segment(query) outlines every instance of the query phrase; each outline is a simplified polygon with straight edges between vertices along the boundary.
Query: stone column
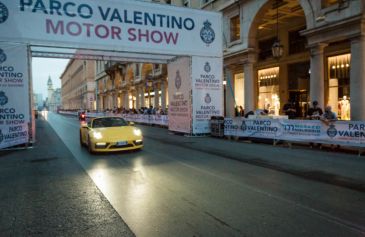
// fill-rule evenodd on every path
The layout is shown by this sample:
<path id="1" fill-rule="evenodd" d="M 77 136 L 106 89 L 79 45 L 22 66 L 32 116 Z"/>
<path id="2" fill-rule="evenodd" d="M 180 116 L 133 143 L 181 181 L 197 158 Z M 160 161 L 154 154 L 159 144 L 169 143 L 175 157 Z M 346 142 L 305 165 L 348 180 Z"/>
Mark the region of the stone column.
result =
<path id="1" fill-rule="evenodd" d="M 310 77 L 310 100 L 311 102 L 316 101 L 318 101 L 318 106 L 323 109 L 324 109 L 324 57 L 323 53 L 324 49 L 327 45 L 328 44 L 319 44 L 312 46 L 310 49 L 311 56 L 310 67 L 311 72 Z"/>
<path id="2" fill-rule="evenodd" d="M 164 111 L 166 108 L 166 92 L 167 94 L 166 82 L 162 82 L 161 85 L 161 107 Z"/>
<path id="3" fill-rule="evenodd" d="M 225 105 L 226 117 L 231 117 L 232 119 L 235 115 L 235 93 L 234 95 L 235 89 L 234 76 L 232 72 L 229 68 L 225 68 L 225 76 L 226 80 L 225 91 Z"/>
<path id="4" fill-rule="evenodd" d="M 154 107 L 157 108 L 160 106 L 159 103 L 159 84 L 156 83 L 154 86 Z"/>
<path id="5" fill-rule="evenodd" d="M 129 94 L 128 90 L 124 92 L 124 107 L 127 109 L 129 109 Z"/>
<path id="6" fill-rule="evenodd" d="M 141 107 L 145 107 L 145 88 L 143 87 L 141 87 Z"/>
<path id="7" fill-rule="evenodd" d="M 256 105 L 257 83 L 257 76 L 254 70 L 254 67 L 252 62 L 248 62 L 244 64 L 244 101 L 245 105 L 244 112 L 247 113 L 250 111 L 254 111 L 256 109 Z"/>
<path id="8" fill-rule="evenodd" d="M 248 48 L 244 55 L 243 61 L 244 83 L 244 112 L 247 113 L 256 109 L 257 101 L 257 89 L 258 91 L 257 84 L 257 74 L 255 70 L 254 69 L 254 65 L 256 62 L 256 53 L 254 49 L 250 48 Z"/>
<path id="9" fill-rule="evenodd" d="M 116 109 L 118 106 L 118 98 L 117 100 L 118 96 L 118 93 L 117 92 L 113 92 L 113 108 L 112 108 L 113 110 L 115 106 Z"/>
<path id="10" fill-rule="evenodd" d="M 138 87 L 137 86 L 135 91 L 136 97 L 136 108 L 134 108 L 138 110 L 140 107 L 140 88 Z"/>
<path id="11" fill-rule="evenodd" d="M 351 41 L 351 57 L 350 80 L 350 106 L 351 110 L 350 112 L 351 116 L 351 120 L 358 120 L 365 121 L 365 36 L 361 36 L 356 38 Z"/>

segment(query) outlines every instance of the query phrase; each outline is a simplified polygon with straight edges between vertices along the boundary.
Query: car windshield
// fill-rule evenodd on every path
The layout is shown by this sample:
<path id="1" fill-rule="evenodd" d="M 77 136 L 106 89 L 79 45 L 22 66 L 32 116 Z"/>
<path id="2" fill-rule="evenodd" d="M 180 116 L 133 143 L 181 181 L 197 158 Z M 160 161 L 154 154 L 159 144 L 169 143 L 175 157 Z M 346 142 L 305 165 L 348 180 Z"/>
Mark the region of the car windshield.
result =
<path id="1" fill-rule="evenodd" d="M 98 118 L 93 120 L 93 128 L 111 127 L 127 126 L 129 124 L 122 118 Z"/>

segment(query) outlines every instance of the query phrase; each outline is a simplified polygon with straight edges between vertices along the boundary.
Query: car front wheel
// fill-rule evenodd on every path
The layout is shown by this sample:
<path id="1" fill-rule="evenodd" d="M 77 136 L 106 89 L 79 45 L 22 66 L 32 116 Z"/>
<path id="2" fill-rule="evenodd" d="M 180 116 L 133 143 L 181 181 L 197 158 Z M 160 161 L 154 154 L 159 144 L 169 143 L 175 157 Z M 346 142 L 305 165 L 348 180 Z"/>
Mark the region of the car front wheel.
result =
<path id="1" fill-rule="evenodd" d="M 90 154 L 93 154 L 94 152 L 92 146 L 92 144 L 89 137 L 88 142 L 88 150 Z"/>
<path id="2" fill-rule="evenodd" d="M 81 147 L 85 146 L 85 145 L 82 140 L 82 135 L 80 130 L 79 136 L 80 146 L 83 146 Z"/>

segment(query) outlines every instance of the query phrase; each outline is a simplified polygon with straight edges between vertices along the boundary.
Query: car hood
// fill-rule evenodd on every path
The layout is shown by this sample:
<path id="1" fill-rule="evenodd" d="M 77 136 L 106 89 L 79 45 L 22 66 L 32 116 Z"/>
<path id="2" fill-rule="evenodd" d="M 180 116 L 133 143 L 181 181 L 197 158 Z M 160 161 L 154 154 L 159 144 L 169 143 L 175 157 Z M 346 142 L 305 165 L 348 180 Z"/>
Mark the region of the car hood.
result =
<path id="1" fill-rule="evenodd" d="M 130 126 L 120 126 L 122 127 L 117 127 L 99 128 L 95 128 L 94 127 L 93 132 L 100 132 L 102 135 L 103 139 L 114 140 L 132 140 L 139 139 L 143 136 L 136 136 L 134 133 L 134 129 L 138 129 L 137 128 Z"/>

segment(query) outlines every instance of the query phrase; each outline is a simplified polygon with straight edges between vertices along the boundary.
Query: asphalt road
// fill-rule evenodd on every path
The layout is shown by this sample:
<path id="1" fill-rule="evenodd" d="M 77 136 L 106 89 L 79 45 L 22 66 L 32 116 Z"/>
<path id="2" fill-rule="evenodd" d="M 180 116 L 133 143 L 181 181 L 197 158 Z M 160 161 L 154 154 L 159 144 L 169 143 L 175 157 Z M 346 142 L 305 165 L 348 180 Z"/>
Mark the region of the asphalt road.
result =
<path id="1" fill-rule="evenodd" d="M 224 158 L 183 146 L 166 144 L 161 140 L 152 139 L 155 128 L 140 126 L 146 136 L 144 149 L 138 152 L 92 155 L 79 145 L 79 121 L 74 117 L 66 117 L 49 113 L 47 119 L 58 135 L 118 213 L 138 237 L 169 236 L 365 236 L 365 194 L 354 190 L 305 179 L 282 172 Z M 166 138 L 171 137 L 166 129 Z M 195 138 L 190 138 L 193 143 Z"/>

